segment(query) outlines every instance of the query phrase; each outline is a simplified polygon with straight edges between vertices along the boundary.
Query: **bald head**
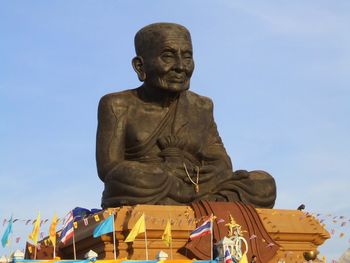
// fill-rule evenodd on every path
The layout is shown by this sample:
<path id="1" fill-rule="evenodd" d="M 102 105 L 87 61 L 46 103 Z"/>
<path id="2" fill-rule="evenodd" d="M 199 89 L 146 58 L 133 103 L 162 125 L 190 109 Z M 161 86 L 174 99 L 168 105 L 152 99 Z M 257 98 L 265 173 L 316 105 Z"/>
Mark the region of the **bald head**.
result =
<path id="1" fill-rule="evenodd" d="M 142 57 L 146 56 L 148 52 L 152 50 L 158 43 L 163 41 L 166 39 L 172 39 L 183 38 L 187 39 L 190 44 L 191 42 L 191 37 L 189 31 L 183 26 L 178 24 L 172 23 L 155 23 L 146 26 L 141 29 L 136 33 L 134 41 L 135 45 L 135 49 L 137 56 L 142 56 Z"/>

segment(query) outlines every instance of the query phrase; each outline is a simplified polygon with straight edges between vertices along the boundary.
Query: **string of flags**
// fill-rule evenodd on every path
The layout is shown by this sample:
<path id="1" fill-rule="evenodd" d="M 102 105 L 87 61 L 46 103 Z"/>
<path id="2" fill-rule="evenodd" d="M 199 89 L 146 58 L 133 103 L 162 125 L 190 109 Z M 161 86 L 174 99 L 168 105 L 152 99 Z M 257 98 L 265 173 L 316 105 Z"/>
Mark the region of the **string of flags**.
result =
<path id="1" fill-rule="evenodd" d="M 111 225 L 107 219 L 103 220 L 100 215 L 95 213 L 103 210 L 95 210 L 95 211 L 82 208 L 75 208 L 70 213 L 70 219 L 59 218 L 55 215 L 51 222 L 49 232 L 49 238 L 45 240 L 45 245 L 56 244 L 56 228 L 59 222 L 64 226 L 60 237 L 60 241 L 65 242 L 65 236 L 64 229 L 69 226 L 70 233 L 74 233 L 74 229 L 78 228 L 78 225 L 76 221 L 82 219 L 82 224 L 79 226 L 88 226 L 91 221 L 100 222 L 102 230 L 106 231 L 106 226 L 109 232 L 111 232 Z M 133 230 L 129 234 L 125 242 L 132 242 L 136 237 L 138 235 L 145 232 L 145 222 L 150 221 L 153 223 L 159 223 L 166 226 L 164 232 L 161 238 L 170 247 L 172 240 L 171 231 L 171 227 L 175 225 L 190 224 L 188 225 L 198 224 L 199 222 L 203 222 L 199 227 L 203 227 L 204 233 L 208 231 L 207 221 L 203 221 L 208 217 L 190 218 L 189 214 L 185 213 L 186 221 L 183 217 L 179 219 L 169 218 L 161 218 L 150 215 L 145 216 L 145 215 L 140 212 L 133 212 L 130 218 L 140 217 L 136 224 L 137 225 L 143 214 L 143 218 L 140 222 L 138 230 L 135 230 L 133 235 L 129 237 Z M 13 227 L 15 223 L 23 222 L 26 225 L 33 224 L 33 230 L 28 237 L 40 250 L 40 245 L 38 242 L 39 236 L 41 240 L 45 237 L 45 232 L 40 232 L 40 228 L 47 223 L 50 219 L 41 219 L 40 212 L 36 219 L 22 219 L 10 217 L 8 220 L 4 219 L 2 223 L 3 228 L 1 241 L 3 248 L 9 243 L 9 237 L 13 232 Z M 350 226 L 350 218 L 343 215 L 338 215 L 315 213 L 304 212 L 303 215 L 297 214 L 292 216 L 299 216 L 299 221 L 309 217 L 314 217 L 325 227 L 330 228 L 329 231 L 332 237 L 344 238 L 347 234 L 341 229 Z M 216 221 L 218 224 L 226 222 L 225 220 L 217 217 Z M 258 235 L 252 234 L 248 239 L 259 239 Z M 15 238 L 15 243 L 19 243 L 23 239 L 19 236 Z M 268 243 L 266 247 L 273 247 L 274 243 Z M 67 235 L 66 240 L 67 240 L 73 236 Z M 278 215 L 278 212 L 273 212 L 272 215 Z M 266 242 L 263 238 L 261 242 Z M 350 239 L 347 240 L 350 244 Z"/>
<path id="2" fill-rule="evenodd" d="M 340 229 L 349 225 L 350 223 L 350 219 L 342 215 L 340 216 L 335 216 L 331 214 L 311 213 L 305 212 L 299 219 L 301 220 L 310 216 L 316 217 L 319 221 L 325 227 L 334 224 L 335 227 L 330 227 L 329 232 L 333 237 L 337 236 L 340 238 L 346 237 L 346 233 Z M 74 221 L 78 221 L 79 219 L 83 219 L 84 226 L 89 226 L 89 220 L 88 216 L 92 215 L 96 223 L 100 221 L 99 215 L 94 213 L 101 211 L 102 210 L 94 209 L 90 210 L 83 208 L 78 208 L 72 209 L 73 213 L 75 209 L 79 210 L 74 217 Z M 50 219 L 41 219 L 37 217 L 36 219 L 20 219 L 16 218 L 8 220 L 6 219 L 3 220 L 3 226 L 5 229 L 8 224 L 11 220 L 11 226 L 18 222 L 22 222 L 26 225 L 32 224 L 41 227 L 47 223 Z M 177 225 L 188 224 L 190 225 L 197 224 L 202 221 L 203 221 L 204 217 L 199 218 L 188 218 L 188 220 L 180 219 L 169 219 L 172 226 L 173 225 Z M 159 218 L 147 215 L 147 220 L 151 220 L 153 224 L 154 223 L 161 223 L 161 225 L 165 225 L 167 222 L 167 218 Z M 64 225 L 64 218 L 56 218 L 56 225 L 61 222 Z M 44 231 L 39 233 L 41 239 L 45 236 Z M 15 242 L 19 243 L 22 237 L 16 237 Z M 216 223 L 220 223 L 224 222 L 224 219 L 218 219 Z M 139 216 L 139 213 L 133 213 L 131 217 Z M 78 226 L 76 222 L 73 223 L 74 228 L 77 228 Z M 330 221 L 326 226 L 327 220 Z M 278 211 L 272 214 L 278 214 Z M 349 241 L 350 244 L 350 238 Z"/>

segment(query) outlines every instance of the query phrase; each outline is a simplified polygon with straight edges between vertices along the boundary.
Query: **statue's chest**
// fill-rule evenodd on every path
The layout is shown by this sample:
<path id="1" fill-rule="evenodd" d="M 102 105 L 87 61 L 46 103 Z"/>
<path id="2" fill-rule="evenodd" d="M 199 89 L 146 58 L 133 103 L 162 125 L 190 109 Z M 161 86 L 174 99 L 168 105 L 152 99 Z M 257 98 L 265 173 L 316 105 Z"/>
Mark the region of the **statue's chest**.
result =
<path id="1" fill-rule="evenodd" d="M 194 150 L 201 147 L 207 130 L 204 123 L 198 118 L 192 116 L 190 112 L 184 112 L 180 110 L 169 113 L 169 108 L 164 108 L 152 106 L 146 106 L 142 105 L 137 107 L 130 107 L 127 114 L 128 114 L 126 128 L 126 147 L 128 148 L 140 145 L 147 142 L 152 138 L 156 138 L 164 136 L 173 135 L 183 140 L 186 146 Z"/>

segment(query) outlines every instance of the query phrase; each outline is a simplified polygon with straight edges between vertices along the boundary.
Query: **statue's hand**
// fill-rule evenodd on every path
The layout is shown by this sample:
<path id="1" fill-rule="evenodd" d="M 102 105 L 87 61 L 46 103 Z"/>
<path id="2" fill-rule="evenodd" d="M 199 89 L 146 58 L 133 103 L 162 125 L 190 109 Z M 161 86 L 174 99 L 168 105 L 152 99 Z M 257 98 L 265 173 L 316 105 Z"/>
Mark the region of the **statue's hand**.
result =
<path id="1" fill-rule="evenodd" d="M 161 150 L 163 150 L 167 148 L 175 148 L 182 149 L 184 145 L 184 142 L 178 137 L 174 135 L 167 135 L 169 136 L 164 136 L 159 138 L 157 142 Z"/>
<path id="2" fill-rule="evenodd" d="M 181 163 L 183 159 L 183 152 L 179 148 L 173 147 L 169 147 L 164 149 L 159 153 L 159 156 L 163 158 L 166 163 Z"/>

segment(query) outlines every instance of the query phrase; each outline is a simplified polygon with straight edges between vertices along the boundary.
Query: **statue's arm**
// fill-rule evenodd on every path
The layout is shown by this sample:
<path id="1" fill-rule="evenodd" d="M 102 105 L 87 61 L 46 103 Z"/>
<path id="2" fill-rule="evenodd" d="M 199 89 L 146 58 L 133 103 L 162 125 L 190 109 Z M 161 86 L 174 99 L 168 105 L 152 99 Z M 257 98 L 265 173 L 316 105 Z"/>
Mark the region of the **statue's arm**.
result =
<path id="1" fill-rule="evenodd" d="M 232 165 L 231 160 L 227 153 L 220 136 L 213 115 L 213 104 L 211 100 L 208 100 L 208 104 L 209 112 L 208 114 L 209 118 L 208 136 L 206 142 L 206 144 L 202 152 L 204 160 L 204 161 L 221 163 L 221 165 L 226 167 L 227 168 L 232 169 Z"/>
<path id="2" fill-rule="evenodd" d="M 118 104 L 118 99 L 111 95 L 107 95 L 102 97 L 99 103 L 98 110 L 98 123 L 96 143 L 96 155 L 98 175 L 103 182 L 107 174 L 110 170 L 124 160 L 125 144 L 125 130 L 127 114 L 127 108 Z"/>

